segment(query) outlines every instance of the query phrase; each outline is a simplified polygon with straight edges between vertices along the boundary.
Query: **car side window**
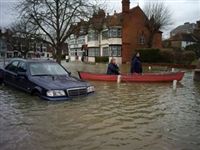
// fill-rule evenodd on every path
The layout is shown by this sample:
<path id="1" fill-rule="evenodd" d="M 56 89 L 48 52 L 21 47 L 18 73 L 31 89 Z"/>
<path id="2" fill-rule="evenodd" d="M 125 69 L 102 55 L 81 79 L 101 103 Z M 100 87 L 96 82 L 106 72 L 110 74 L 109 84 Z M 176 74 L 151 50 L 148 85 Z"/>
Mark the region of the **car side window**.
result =
<path id="1" fill-rule="evenodd" d="M 24 62 L 20 62 L 18 66 L 18 72 L 26 72 L 27 70 L 26 63 Z"/>
<path id="2" fill-rule="evenodd" d="M 18 61 L 14 61 L 8 65 L 5 69 L 12 72 L 17 73 L 17 69 L 19 69 L 17 67 L 19 62 Z"/>

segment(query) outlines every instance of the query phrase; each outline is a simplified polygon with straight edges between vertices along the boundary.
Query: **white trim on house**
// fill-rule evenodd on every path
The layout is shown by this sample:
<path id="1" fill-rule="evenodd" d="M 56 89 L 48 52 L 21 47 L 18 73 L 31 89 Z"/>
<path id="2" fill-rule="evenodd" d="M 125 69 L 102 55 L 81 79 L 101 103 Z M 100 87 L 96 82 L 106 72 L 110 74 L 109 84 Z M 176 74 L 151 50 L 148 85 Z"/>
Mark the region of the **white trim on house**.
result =
<path id="1" fill-rule="evenodd" d="M 181 48 L 184 48 L 189 45 L 195 44 L 196 42 L 185 41 L 181 41 Z"/>

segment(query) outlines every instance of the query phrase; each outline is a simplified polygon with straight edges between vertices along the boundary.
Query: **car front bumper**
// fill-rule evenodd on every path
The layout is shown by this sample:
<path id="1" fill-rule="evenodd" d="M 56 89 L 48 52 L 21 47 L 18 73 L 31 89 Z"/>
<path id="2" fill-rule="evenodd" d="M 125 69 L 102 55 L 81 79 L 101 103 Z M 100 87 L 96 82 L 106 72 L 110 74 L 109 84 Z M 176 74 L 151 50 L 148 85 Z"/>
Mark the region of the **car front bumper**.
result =
<path id="1" fill-rule="evenodd" d="M 85 97 L 93 94 L 95 92 L 93 92 L 83 95 L 76 96 L 72 97 L 62 96 L 64 97 L 50 97 L 42 95 L 40 97 L 45 100 L 52 101 L 65 101 L 70 100 L 74 98 L 81 97 Z"/>

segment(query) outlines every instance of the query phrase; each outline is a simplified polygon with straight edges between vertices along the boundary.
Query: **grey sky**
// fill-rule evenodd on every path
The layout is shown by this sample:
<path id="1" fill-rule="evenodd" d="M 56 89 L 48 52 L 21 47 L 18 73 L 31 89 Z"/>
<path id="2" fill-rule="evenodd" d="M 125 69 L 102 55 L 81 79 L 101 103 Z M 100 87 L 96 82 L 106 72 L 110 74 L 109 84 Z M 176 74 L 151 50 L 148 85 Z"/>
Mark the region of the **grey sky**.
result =
<path id="1" fill-rule="evenodd" d="M 170 27 L 165 31 L 164 32 L 164 36 L 166 36 L 170 30 L 178 25 L 182 24 L 185 22 L 195 22 L 198 20 L 200 20 L 200 0 L 161 0 L 163 1 L 167 4 L 173 13 L 173 25 Z M 18 0 L 0 0 L 0 27 L 8 27 L 13 21 L 17 20 L 17 16 L 18 14 L 13 9 L 16 5 Z M 117 10 L 117 12 L 120 12 L 121 10 L 121 0 L 107 0 L 108 6 L 107 10 Z M 143 8 L 146 2 L 160 1 L 158 0 L 130 0 L 131 2 L 131 7 L 133 7 L 139 4 L 141 8 Z M 104 1 L 106 0 L 101 0 Z"/>

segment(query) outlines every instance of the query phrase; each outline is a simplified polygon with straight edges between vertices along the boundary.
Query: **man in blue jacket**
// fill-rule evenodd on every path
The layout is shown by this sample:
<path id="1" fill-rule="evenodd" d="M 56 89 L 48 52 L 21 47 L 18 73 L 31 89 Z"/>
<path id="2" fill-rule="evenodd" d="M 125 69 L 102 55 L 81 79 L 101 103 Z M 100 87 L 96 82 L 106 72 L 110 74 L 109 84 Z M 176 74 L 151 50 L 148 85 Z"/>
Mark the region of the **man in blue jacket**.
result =
<path id="1" fill-rule="evenodd" d="M 107 74 L 110 75 L 119 75 L 120 74 L 119 69 L 119 68 L 116 63 L 116 59 L 112 58 L 111 61 L 108 66 L 107 70 Z"/>
<path id="2" fill-rule="evenodd" d="M 138 51 L 135 56 L 136 57 L 133 57 L 131 64 L 131 73 L 137 73 L 141 74 L 142 72 L 142 64 L 140 58 L 140 54 Z"/>

